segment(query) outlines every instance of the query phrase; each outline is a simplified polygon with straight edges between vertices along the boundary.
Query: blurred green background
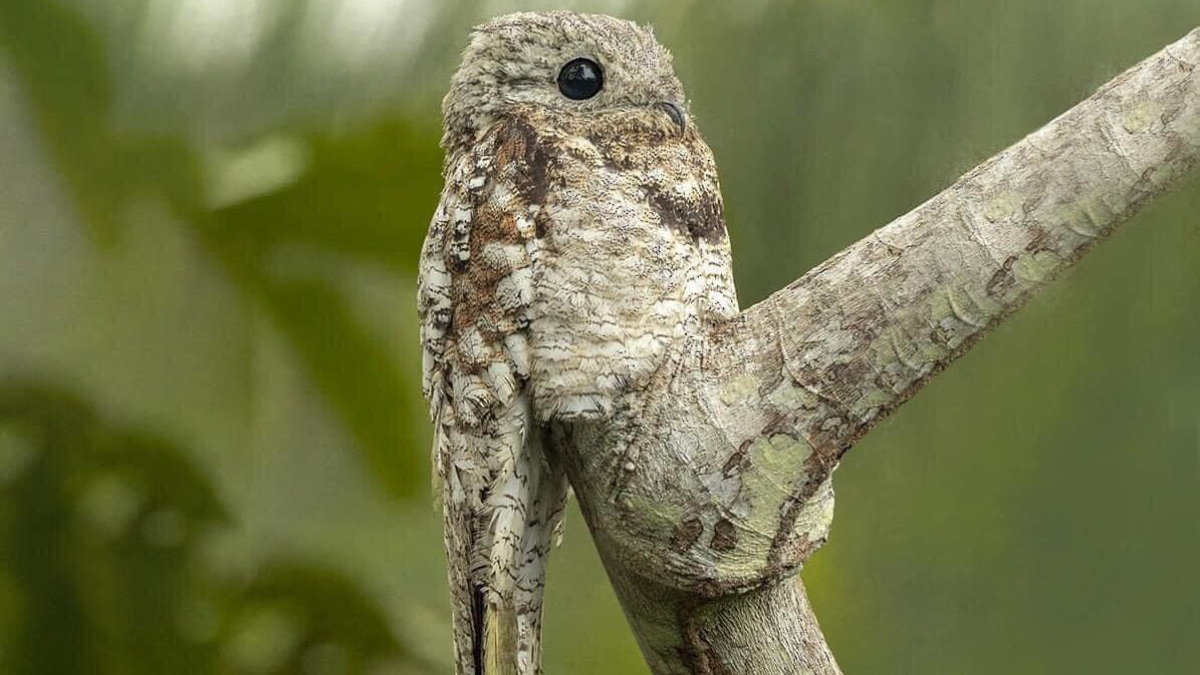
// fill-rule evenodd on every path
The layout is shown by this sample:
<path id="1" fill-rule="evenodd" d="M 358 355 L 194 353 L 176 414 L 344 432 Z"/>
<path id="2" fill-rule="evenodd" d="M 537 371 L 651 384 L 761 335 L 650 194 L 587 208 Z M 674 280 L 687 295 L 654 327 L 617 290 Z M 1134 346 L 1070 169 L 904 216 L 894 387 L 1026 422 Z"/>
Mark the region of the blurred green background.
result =
<path id="1" fill-rule="evenodd" d="M 339 675 L 450 674 L 450 636 L 439 521 L 429 493 L 428 427 L 420 398 L 414 278 L 418 247 L 440 191 L 439 102 L 471 25 L 504 10 L 556 7 L 615 13 L 650 22 L 670 48 L 722 170 L 742 304 L 750 305 L 847 244 L 929 197 L 965 170 L 1044 123 L 1112 76 L 1200 24 L 1197 0 L 864 0 L 527 3 L 469 0 L 0 0 L 0 674 L 182 673 Z M 831 541 L 803 574 L 823 625 L 846 673 L 1197 673 L 1200 660 L 1200 183 L 1194 180 L 1153 206 L 852 451 L 837 477 L 839 511 Z M 546 670 L 550 674 L 646 673 L 578 514 L 572 513 L 564 546 L 550 564 Z"/>

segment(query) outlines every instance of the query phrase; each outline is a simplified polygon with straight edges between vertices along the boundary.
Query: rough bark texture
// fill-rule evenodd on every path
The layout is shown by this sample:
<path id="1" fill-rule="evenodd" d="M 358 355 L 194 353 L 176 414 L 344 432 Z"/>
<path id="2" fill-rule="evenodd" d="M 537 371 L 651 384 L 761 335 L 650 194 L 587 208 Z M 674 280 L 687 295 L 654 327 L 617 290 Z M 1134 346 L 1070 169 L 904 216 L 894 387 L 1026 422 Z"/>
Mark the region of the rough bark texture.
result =
<path id="1" fill-rule="evenodd" d="M 1191 169 L 1200 150 L 1200 33 L 1199 29 L 1106 84 L 1097 93 L 1035 133 L 977 167 L 936 197 L 847 249 L 705 338 L 686 342 L 645 392 L 623 405 L 609 424 L 566 426 L 555 431 L 582 508 L 647 660 L 656 674 L 838 673 L 799 583 L 791 577 L 825 539 L 832 518 L 833 496 L 830 478 L 842 455 L 877 423 L 1115 227 Z"/>

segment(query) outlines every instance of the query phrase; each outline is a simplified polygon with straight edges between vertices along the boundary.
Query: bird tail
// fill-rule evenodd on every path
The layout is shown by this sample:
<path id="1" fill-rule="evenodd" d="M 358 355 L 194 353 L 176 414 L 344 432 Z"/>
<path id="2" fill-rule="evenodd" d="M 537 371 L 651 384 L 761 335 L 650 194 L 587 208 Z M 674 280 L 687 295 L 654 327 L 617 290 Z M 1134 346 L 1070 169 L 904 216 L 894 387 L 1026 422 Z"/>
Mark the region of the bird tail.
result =
<path id="1" fill-rule="evenodd" d="M 521 546 L 521 556 L 517 566 L 514 593 L 516 604 L 518 669 L 521 675 L 538 675 L 541 671 L 541 625 L 547 566 L 552 547 L 561 534 L 561 523 L 567 500 L 568 485 L 565 473 L 539 437 L 528 445 L 529 467 L 532 488 Z"/>
<path id="2" fill-rule="evenodd" d="M 519 651 L 518 620 L 515 608 L 511 603 L 501 603 L 485 607 L 483 629 L 483 667 L 481 675 L 527 675 L 521 671 L 519 661 Z"/>
<path id="3" fill-rule="evenodd" d="M 510 432 L 479 437 L 448 427 L 441 433 L 438 469 L 443 487 L 443 507 L 454 614 L 455 649 L 458 675 L 540 675 L 540 630 L 547 558 L 561 522 L 567 494 L 565 472 L 546 453 L 539 433 L 521 402 L 516 402 L 496 418 L 500 427 Z M 487 486 L 473 493 L 464 486 Z"/>

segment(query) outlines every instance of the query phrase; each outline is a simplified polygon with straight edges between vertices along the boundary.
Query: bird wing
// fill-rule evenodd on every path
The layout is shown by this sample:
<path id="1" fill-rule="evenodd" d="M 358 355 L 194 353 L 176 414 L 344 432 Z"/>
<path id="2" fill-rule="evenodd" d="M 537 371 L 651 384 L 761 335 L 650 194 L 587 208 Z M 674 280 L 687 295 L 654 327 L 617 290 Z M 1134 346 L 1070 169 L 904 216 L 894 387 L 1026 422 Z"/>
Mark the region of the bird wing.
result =
<path id="1" fill-rule="evenodd" d="M 529 179 L 520 160 L 522 149 L 505 146 L 526 141 L 506 136 L 500 128 L 446 167 L 446 185 L 423 248 L 419 275 L 419 307 L 424 358 L 424 389 L 435 425 L 433 454 L 436 481 L 441 491 L 453 610 L 458 675 L 535 675 L 540 672 L 540 616 L 550 542 L 561 520 L 567 492 L 566 475 L 546 450 L 528 395 L 530 352 L 526 336 L 540 250 L 532 205 L 524 203 L 518 184 Z"/>

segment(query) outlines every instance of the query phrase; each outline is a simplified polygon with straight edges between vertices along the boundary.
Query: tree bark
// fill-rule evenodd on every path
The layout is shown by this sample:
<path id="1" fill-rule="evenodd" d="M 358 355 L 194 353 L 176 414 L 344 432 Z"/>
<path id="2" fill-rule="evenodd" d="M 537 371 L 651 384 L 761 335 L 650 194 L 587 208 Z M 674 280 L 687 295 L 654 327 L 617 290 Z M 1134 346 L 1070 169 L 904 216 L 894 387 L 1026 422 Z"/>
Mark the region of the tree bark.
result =
<path id="1" fill-rule="evenodd" d="M 795 573 L 826 538 L 833 514 L 832 473 L 849 447 L 985 334 L 1145 204 L 1190 171 L 1200 151 L 1200 28 L 1101 87 L 1095 94 L 1026 138 L 975 168 L 939 195 L 850 247 L 702 339 L 679 344 L 649 389 L 631 395 L 612 421 L 553 430 L 589 527 L 650 667 L 656 675 L 839 673 Z"/>
<path id="2" fill-rule="evenodd" d="M 612 581 L 649 664 L 655 674 L 691 675 L 842 675 L 824 639 L 799 576 L 789 576 L 778 582 L 743 594 L 722 598 L 700 598 L 623 576 L 619 568 L 610 568 Z"/>

